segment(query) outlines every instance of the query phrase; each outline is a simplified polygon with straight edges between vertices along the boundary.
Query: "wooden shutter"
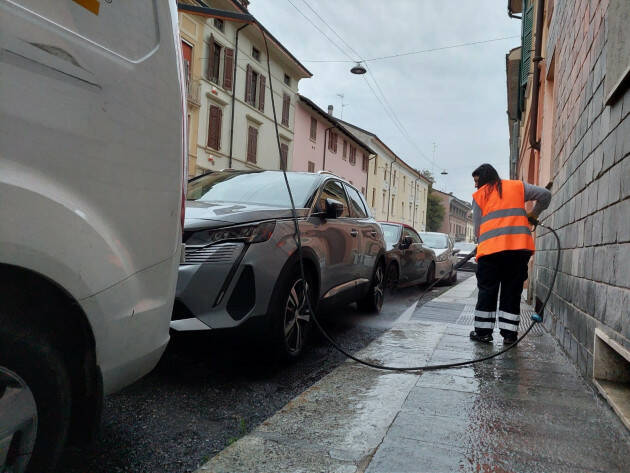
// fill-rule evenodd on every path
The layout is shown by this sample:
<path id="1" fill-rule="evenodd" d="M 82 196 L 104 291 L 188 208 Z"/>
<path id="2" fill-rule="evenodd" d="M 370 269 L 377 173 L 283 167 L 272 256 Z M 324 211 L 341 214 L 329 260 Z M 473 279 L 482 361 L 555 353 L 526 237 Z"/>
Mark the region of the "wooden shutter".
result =
<path id="1" fill-rule="evenodd" d="M 214 62 L 215 44 L 213 35 L 211 35 L 209 41 L 208 58 L 207 73 L 207 77 L 210 81 L 214 76 Z"/>
<path id="2" fill-rule="evenodd" d="M 533 20 L 534 22 L 534 4 L 533 0 L 526 0 L 523 5 L 524 9 L 523 17 L 522 36 L 522 54 L 520 74 L 520 85 L 524 86 L 527 83 L 530 67 L 532 48 Z"/>
<path id="3" fill-rule="evenodd" d="M 251 91 L 252 76 L 253 72 L 251 67 L 248 63 L 246 70 L 245 93 L 245 102 L 251 104 L 252 102 L 252 89 Z"/>
<path id="4" fill-rule="evenodd" d="M 315 118 L 311 117 L 310 134 L 310 139 L 312 140 L 316 140 L 317 122 L 317 121 Z"/>
<path id="5" fill-rule="evenodd" d="M 254 163 L 256 163 L 257 140 L 258 130 L 251 126 L 248 129 L 248 134 L 247 157 L 247 161 Z"/>
<path id="6" fill-rule="evenodd" d="M 289 122 L 290 101 L 290 97 L 289 95 L 285 93 L 283 97 L 283 103 L 282 116 L 281 123 L 286 126 L 288 126 Z M 312 134 L 311 132 L 311 136 L 312 138 Z"/>
<path id="7" fill-rule="evenodd" d="M 367 171 L 367 164 L 368 162 L 367 157 L 365 153 L 363 153 L 362 156 L 362 170 Z"/>
<path id="8" fill-rule="evenodd" d="M 345 139 L 343 142 L 343 150 L 342 154 L 343 158 L 346 158 L 347 156 L 347 142 Z"/>
<path id="9" fill-rule="evenodd" d="M 265 76 L 261 75 L 259 77 L 259 103 L 258 107 L 260 111 L 264 112 L 265 102 L 265 92 L 266 80 Z"/>
<path id="10" fill-rule="evenodd" d="M 288 158 L 288 145 L 285 143 L 281 143 L 280 148 L 281 148 L 280 157 L 281 158 L 280 169 L 285 170 L 287 170 Z"/>
<path id="11" fill-rule="evenodd" d="M 208 138 L 207 143 L 208 147 L 218 150 L 220 149 L 220 144 L 222 124 L 222 108 L 212 105 L 210 107 L 208 130 Z"/>
<path id="12" fill-rule="evenodd" d="M 337 151 L 338 134 L 335 131 L 333 134 L 332 132 L 332 150 L 335 154 Z"/>
<path id="13" fill-rule="evenodd" d="M 224 68 L 223 87 L 227 90 L 231 91 L 233 84 L 234 50 L 226 48 L 224 51 Z"/>

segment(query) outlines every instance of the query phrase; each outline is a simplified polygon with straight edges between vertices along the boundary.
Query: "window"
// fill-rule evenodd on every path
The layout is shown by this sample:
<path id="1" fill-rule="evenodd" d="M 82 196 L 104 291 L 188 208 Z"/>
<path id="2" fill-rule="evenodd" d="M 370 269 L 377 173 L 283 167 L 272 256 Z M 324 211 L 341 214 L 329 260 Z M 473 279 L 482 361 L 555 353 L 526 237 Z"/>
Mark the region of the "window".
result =
<path id="1" fill-rule="evenodd" d="M 401 218 L 405 219 L 404 218 L 405 203 L 401 202 Z"/>
<path id="2" fill-rule="evenodd" d="M 313 117 L 311 117 L 310 130 L 310 140 L 314 141 L 316 140 L 317 130 L 317 120 Z"/>
<path id="3" fill-rule="evenodd" d="M 346 140 L 344 140 L 343 143 L 342 157 L 345 161 L 347 157 L 347 146 L 348 144 Z"/>
<path id="4" fill-rule="evenodd" d="M 214 38 L 211 34 L 209 42 L 208 67 L 207 70 L 207 77 L 210 81 L 218 84 L 219 82 L 220 63 L 221 51 L 222 48 L 220 44 L 214 41 Z"/>
<path id="5" fill-rule="evenodd" d="M 392 216 L 395 215 L 395 199 L 396 198 L 392 197 L 391 202 L 391 210 Z"/>
<path id="6" fill-rule="evenodd" d="M 208 135 L 207 142 L 207 146 L 212 149 L 219 150 L 221 142 L 222 118 L 222 109 L 219 107 L 214 105 L 210 105 L 209 110 Z"/>
<path id="7" fill-rule="evenodd" d="M 397 176 L 397 172 L 395 169 L 393 172 L 393 182 L 395 186 L 396 184 Z"/>
<path id="8" fill-rule="evenodd" d="M 377 174 L 378 162 L 378 158 L 377 155 L 374 159 L 374 170 L 373 172 L 375 176 Z"/>
<path id="9" fill-rule="evenodd" d="M 352 166 L 356 165 L 356 147 L 352 145 L 350 145 L 349 162 Z"/>
<path id="10" fill-rule="evenodd" d="M 224 21 L 221 19 L 215 18 L 213 22 L 215 28 L 222 32 L 224 32 Z"/>
<path id="11" fill-rule="evenodd" d="M 413 230 L 408 228 L 404 228 L 403 233 L 403 238 L 407 237 L 411 238 L 413 244 L 421 244 L 422 240 L 418 234 Z"/>
<path id="12" fill-rule="evenodd" d="M 257 145 L 258 129 L 255 127 L 250 125 L 248 128 L 247 153 L 247 161 L 252 163 L 256 163 L 257 157 Z"/>
<path id="13" fill-rule="evenodd" d="M 336 132 L 330 131 L 329 134 L 328 149 L 334 153 L 338 152 L 337 151 L 337 144 L 338 136 Z"/>
<path id="14" fill-rule="evenodd" d="M 364 152 L 362 155 L 362 169 L 363 171 L 367 171 L 368 169 L 368 165 L 369 163 L 367 155 Z"/>
<path id="15" fill-rule="evenodd" d="M 374 187 L 373 189 L 371 203 L 372 208 L 375 208 L 375 193 L 376 189 Z"/>
<path id="16" fill-rule="evenodd" d="M 366 194 L 366 192 L 365 187 L 361 187 L 361 194 L 365 196 Z"/>
<path id="17" fill-rule="evenodd" d="M 283 106 L 282 113 L 281 124 L 285 126 L 289 126 L 289 122 L 290 104 L 291 100 L 289 95 L 285 93 L 283 96 Z"/>
<path id="18" fill-rule="evenodd" d="M 403 176 L 403 189 L 406 190 L 406 189 L 404 189 L 406 187 L 406 176 Z"/>
<path id="19" fill-rule="evenodd" d="M 349 200 L 351 212 L 351 216 L 355 218 L 367 218 L 367 213 L 365 209 L 361 198 L 357 190 L 354 188 L 346 185 L 345 187 Z"/>
<path id="20" fill-rule="evenodd" d="M 329 198 L 337 201 L 343 204 L 343 211 L 340 217 L 349 217 L 348 205 L 345 193 L 341 183 L 338 181 L 333 180 L 329 180 L 326 184 L 320 195 L 318 202 L 318 211 L 325 211 L 326 207 L 326 199 Z"/>
<path id="21" fill-rule="evenodd" d="M 409 206 L 409 217 L 412 217 L 412 204 L 410 201 Z"/>
<path id="22" fill-rule="evenodd" d="M 382 194 L 382 213 L 385 213 L 386 211 L 386 205 L 387 201 L 386 196 L 386 191 L 383 191 Z"/>
<path id="23" fill-rule="evenodd" d="M 224 48 L 214 40 L 214 36 L 212 34 L 209 40 L 208 59 L 206 75 L 209 81 L 219 84 L 221 64 L 221 50 L 223 50 L 223 87 L 231 92 L 233 83 L 233 72 L 234 64 L 233 60 L 234 56 L 234 50 L 229 48 Z"/>
<path id="24" fill-rule="evenodd" d="M 246 80 L 245 101 L 251 105 L 258 108 L 260 111 L 264 112 L 265 101 L 266 79 L 263 75 L 256 72 L 248 63 L 246 71 Z"/>
<path id="25" fill-rule="evenodd" d="M 185 75 L 186 87 L 187 91 L 189 90 L 189 86 L 191 77 L 192 51 L 192 46 L 182 40 L 181 44 Z"/>
<path id="26" fill-rule="evenodd" d="M 308 172 L 313 173 L 315 172 L 315 163 L 310 161 L 308 161 Z"/>
<path id="27" fill-rule="evenodd" d="M 388 169 L 388 165 L 386 162 L 384 169 L 384 181 L 387 181 Z"/>
<path id="28" fill-rule="evenodd" d="M 284 143 L 281 143 L 280 148 L 280 169 L 283 170 L 287 170 L 288 158 L 288 144 Z"/>
<path id="29" fill-rule="evenodd" d="M 287 86 L 291 86 L 291 79 L 289 75 L 285 73 L 284 76 L 284 82 Z"/>
<path id="30" fill-rule="evenodd" d="M 260 52 L 256 47 L 252 47 L 252 56 L 255 60 L 260 61 Z"/>

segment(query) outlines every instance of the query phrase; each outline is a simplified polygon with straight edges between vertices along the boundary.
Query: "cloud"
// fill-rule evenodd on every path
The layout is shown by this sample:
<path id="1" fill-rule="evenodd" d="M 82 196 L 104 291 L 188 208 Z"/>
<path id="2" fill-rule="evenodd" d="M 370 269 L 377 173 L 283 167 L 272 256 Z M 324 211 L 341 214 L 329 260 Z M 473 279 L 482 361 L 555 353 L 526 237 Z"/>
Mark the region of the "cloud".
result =
<path id="1" fill-rule="evenodd" d="M 315 63 L 308 60 L 347 60 L 356 58 L 355 50 L 363 59 L 520 34 L 520 21 L 509 19 L 505 3 L 494 0 L 465 1 L 459 0 L 392 0 L 388 2 L 377 0 L 348 1 L 330 0 L 290 0 L 293 4 L 331 38 L 332 42 L 314 27 L 286 0 L 251 0 L 250 10 L 313 74 L 313 78 L 300 81 L 298 90 L 324 108 L 333 103 L 336 117 L 341 115 L 341 99 L 336 94 L 344 94 L 343 119 L 375 133 L 409 164 L 419 168 L 433 168 L 438 178 L 437 187 L 470 202 L 474 189 L 470 175 L 473 169 L 485 161 L 493 164 L 503 178 L 509 178 L 509 156 L 505 68 L 505 54 L 520 42 L 518 38 L 367 63 L 377 86 L 370 77 L 349 74 L 351 63 Z M 377 93 L 379 87 L 413 143 L 400 131 L 371 91 L 368 82 Z M 351 46 L 350 50 L 307 6 L 305 1 Z M 438 145 L 433 165 L 433 143 Z M 447 176 L 439 175 L 442 169 L 449 171 Z M 340 51 L 333 42 L 347 53 Z"/>

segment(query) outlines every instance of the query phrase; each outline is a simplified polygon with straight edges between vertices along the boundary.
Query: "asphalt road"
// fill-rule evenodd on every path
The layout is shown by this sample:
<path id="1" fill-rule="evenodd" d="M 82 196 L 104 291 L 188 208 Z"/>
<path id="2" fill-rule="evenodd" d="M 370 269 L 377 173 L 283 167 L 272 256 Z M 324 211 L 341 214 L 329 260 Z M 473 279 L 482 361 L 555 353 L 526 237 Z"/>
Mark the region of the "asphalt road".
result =
<path id="1" fill-rule="evenodd" d="M 218 332 L 174 336 L 160 363 L 149 375 L 121 392 L 106 398 L 100 440 L 88 449 L 67 448 L 60 462 L 58 473 L 152 472 L 180 473 L 193 471 L 211 457 L 271 416 L 289 401 L 335 368 L 346 359 L 319 334 L 314 332 L 308 350 L 298 361 L 288 365 L 273 363 L 260 354 L 258 347 L 249 346 L 237 337 Z M 416 300 L 423 290 L 422 286 L 398 290 L 388 294 L 381 315 L 363 314 L 353 305 L 320 316 L 320 320 L 330 334 L 351 352 L 360 350 L 384 332 Z M 421 304 L 448 290 L 450 286 L 438 286 L 423 298 Z M 474 273 L 459 272 L 459 281 L 469 277 Z"/>

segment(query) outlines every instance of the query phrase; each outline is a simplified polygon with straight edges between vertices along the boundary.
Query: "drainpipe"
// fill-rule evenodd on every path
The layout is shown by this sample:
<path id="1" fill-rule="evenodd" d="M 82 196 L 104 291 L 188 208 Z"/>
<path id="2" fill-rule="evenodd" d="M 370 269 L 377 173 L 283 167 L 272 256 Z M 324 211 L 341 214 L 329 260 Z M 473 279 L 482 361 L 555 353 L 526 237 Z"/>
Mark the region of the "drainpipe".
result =
<path id="1" fill-rule="evenodd" d="M 386 221 L 390 222 L 389 221 L 389 219 L 391 200 L 391 185 L 393 170 L 393 166 L 396 162 L 396 156 L 395 156 L 393 161 L 390 166 L 390 171 L 389 182 L 388 193 L 387 214 Z"/>
<path id="2" fill-rule="evenodd" d="M 530 123 L 529 138 L 530 146 L 534 149 L 540 151 L 540 142 L 537 138 L 537 124 L 538 118 L 540 69 L 538 64 L 544 59 L 541 57 L 542 43 L 542 32 L 544 16 L 544 0 L 538 0 L 537 6 L 536 25 L 536 35 L 534 56 L 533 61 L 534 65 L 532 94 L 532 103 L 530 111 L 531 118 Z"/>
<path id="3" fill-rule="evenodd" d="M 336 128 L 336 126 L 332 126 L 330 127 L 325 129 L 324 134 L 324 139 L 323 158 L 322 171 L 325 171 L 326 150 L 327 140 L 327 134 L 331 129 Z"/>
<path id="4" fill-rule="evenodd" d="M 370 154 L 372 155 L 369 155 L 368 160 L 366 174 L 366 187 L 365 185 L 366 192 L 365 190 L 366 194 L 365 196 L 366 198 L 367 201 L 368 199 L 367 195 L 368 193 L 369 172 L 369 165 L 370 161 L 374 159 L 378 155 L 374 154 Z"/>
<path id="5" fill-rule="evenodd" d="M 239 35 L 240 31 L 250 24 L 245 24 L 236 30 L 235 46 L 233 62 L 234 62 L 233 70 L 232 87 L 231 114 L 230 137 L 229 160 L 228 168 L 232 168 L 233 150 L 234 121 L 235 115 L 235 105 L 236 83 L 237 65 L 238 45 Z"/>

